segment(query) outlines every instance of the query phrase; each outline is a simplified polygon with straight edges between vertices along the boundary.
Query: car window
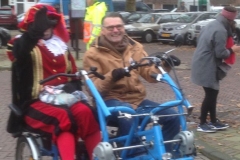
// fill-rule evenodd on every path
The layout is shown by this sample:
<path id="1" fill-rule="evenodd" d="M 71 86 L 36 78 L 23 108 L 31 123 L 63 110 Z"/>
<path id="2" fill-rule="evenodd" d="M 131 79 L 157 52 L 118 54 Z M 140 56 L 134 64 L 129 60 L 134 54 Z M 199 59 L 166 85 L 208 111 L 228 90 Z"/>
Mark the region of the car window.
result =
<path id="1" fill-rule="evenodd" d="M 156 23 L 161 16 L 162 15 L 154 14 L 147 14 L 145 15 L 138 20 L 137 22 L 140 23 Z"/>
<path id="2" fill-rule="evenodd" d="M 198 21 L 208 19 L 210 17 L 208 16 L 210 15 L 205 14 L 201 15 L 198 19 Z"/>
<path id="3" fill-rule="evenodd" d="M 140 15 L 138 14 L 133 14 L 129 16 L 128 19 L 130 20 L 140 18 Z"/>
<path id="4" fill-rule="evenodd" d="M 192 14 L 188 13 L 190 14 L 187 13 L 185 14 L 183 14 L 179 16 L 176 20 L 176 22 L 185 23 L 190 23 L 194 21 L 199 15 L 200 14 Z"/>
<path id="5" fill-rule="evenodd" d="M 124 12 L 126 13 L 120 13 L 123 19 L 127 18 L 130 14 L 129 12 Z"/>
<path id="6" fill-rule="evenodd" d="M 0 10 L 0 15 L 11 15 L 12 13 L 12 11 L 10 10 Z"/>
<path id="7" fill-rule="evenodd" d="M 162 16 L 159 22 L 158 23 L 158 24 L 161 23 L 171 22 L 172 20 L 172 16 L 170 15 L 162 15 Z"/>
<path id="8" fill-rule="evenodd" d="M 173 23 L 174 22 L 180 17 L 180 14 L 174 14 L 170 15 L 172 16 Z"/>
<path id="9" fill-rule="evenodd" d="M 146 11 L 146 12 L 150 10 L 148 6 L 145 4 L 141 2 L 136 2 L 136 11 Z"/>

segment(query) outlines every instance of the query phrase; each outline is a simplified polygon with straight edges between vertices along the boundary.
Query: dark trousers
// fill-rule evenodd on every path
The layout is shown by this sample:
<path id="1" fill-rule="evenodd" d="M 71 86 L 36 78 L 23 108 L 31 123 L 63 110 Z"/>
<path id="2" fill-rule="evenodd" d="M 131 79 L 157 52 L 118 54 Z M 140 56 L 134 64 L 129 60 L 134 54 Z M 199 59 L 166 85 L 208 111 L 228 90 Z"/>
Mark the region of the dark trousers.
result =
<path id="1" fill-rule="evenodd" d="M 200 123 L 202 124 L 206 123 L 207 115 L 209 111 L 210 115 L 211 122 L 215 123 L 216 121 L 216 110 L 217 98 L 219 91 L 220 90 L 215 90 L 211 88 L 209 88 L 203 87 L 205 94 L 205 95 L 204 99 L 202 103 L 201 110 Z"/>

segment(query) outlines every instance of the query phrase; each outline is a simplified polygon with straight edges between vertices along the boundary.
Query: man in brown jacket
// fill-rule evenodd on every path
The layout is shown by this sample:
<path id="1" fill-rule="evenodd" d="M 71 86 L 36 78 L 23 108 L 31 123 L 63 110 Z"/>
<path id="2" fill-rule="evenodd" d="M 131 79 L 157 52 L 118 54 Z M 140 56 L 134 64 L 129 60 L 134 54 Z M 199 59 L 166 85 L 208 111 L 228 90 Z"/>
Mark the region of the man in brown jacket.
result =
<path id="1" fill-rule="evenodd" d="M 89 50 L 85 53 L 83 61 L 84 69 L 88 70 L 92 67 L 97 67 L 97 71 L 105 77 L 104 81 L 95 77 L 91 77 L 94 83 L 108 107 L 121 106 L 126 106 L 135 109 L 137 113 L 149 113 L 153 108 L 151 107 L 157 107 L 159 104 L 146 99 L 146 89 L 139 78 L 140 76 L 150 83 L 154 83 L 158 82 L 149 76 L 153 73 L 158 73 L 158 70 L 153 66 L 140 67 L 130 72 L 131 76 L 127 76 L 124 67 L 130 66 L 131 61 L 138 61 L 142 58 L 147 56 L 147 54 L 144 50 L 142 45 L 127 36 L 124 27 L 124 23 L 120 14 L 116 13 L 110 13 L 103 18 L 101 35 L 94 41 Z M 179 118 L 175 116 L 160 117 L 159 122 L 162 126 L 164 140 L 171 140 L 180 130 L 180 125 Z M 118 123 L 120 135 L 127 135 L 131 127 L 131 119 L 117 118 L 118 115 L 113 115 L 115 122 Z M 156 113 L 160 115 L 177 114 L 174 109 L 167 109 Z M 170 152 L 170 147 L 168 144 L 166 150 Z"/>

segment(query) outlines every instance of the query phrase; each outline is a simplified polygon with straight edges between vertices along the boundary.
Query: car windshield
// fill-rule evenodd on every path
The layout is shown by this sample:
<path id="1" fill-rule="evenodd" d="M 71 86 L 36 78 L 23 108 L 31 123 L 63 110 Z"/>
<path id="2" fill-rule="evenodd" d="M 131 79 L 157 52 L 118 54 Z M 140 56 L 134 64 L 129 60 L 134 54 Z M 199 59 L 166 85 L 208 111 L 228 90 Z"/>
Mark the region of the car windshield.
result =
<path id="1" fill-rule="evenodd" d="M 190 23 L 194 21 L 199 15 L 200 14 L 196 14 L 186 13 L 187 14 L 183 14 L 179 16 L 176 20 L 176 22 L 185 23 Z"/>
<path id="2" fill-rule="evenodd" d="M 157 23 L 158 19 L 162 16 L 158 14 L 147 14 L 145 15 L 138 20 L 137 22 L 140 23 Z"/>
<path id="3" fill-rule="evenodd" d="M 0 10 L 0 15 L 11 15 L 12 14 L 11 10 Z"/>
<path id="4" fill-rule="evenodd" d="M 128 12 L 124 12 L 126 13 L 120 13 L 123 19 L 129 16 L 131 14 Z"/>

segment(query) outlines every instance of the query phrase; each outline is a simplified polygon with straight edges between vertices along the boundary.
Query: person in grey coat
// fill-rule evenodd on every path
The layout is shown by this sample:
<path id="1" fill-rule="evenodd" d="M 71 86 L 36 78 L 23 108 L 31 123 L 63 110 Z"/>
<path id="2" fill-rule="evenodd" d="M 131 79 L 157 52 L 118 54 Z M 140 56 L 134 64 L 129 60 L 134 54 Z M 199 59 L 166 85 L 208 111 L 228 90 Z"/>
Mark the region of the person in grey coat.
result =
<path id="1" fill-rule="evenodd" d="M 208 132 L 214 132 L 219 129 L 227 129 L 228 125 L 221 123 L 216 117 L 216 110 L 217 98 L 219 90 L 219 80 L 217 77 L 217 69 L 224 59 L 228 58 L 232 53 L 236 53 L 240 51 L 240 46 L 235 45 L 230 48 L 226 48 L 226 43 L 229 31 L 231 33 L 231 24 L 234 20 L 237 14 L 237 10 L 231 6 L 226 6 L 222 11 L 217 17 L 217 18 L 202 29 L 198 38 L 198 44 L 196 49 L 193 55 L 192 61 L 191 78 L 192 82 L 198 85 L 203 87 L 205 94 L 204 100 L 203 100 L 201 108 L 200 123 L 198 126 L 197 131 Z M 211 122 L 207 122 L 207 115 L 209 111 Z"/>

